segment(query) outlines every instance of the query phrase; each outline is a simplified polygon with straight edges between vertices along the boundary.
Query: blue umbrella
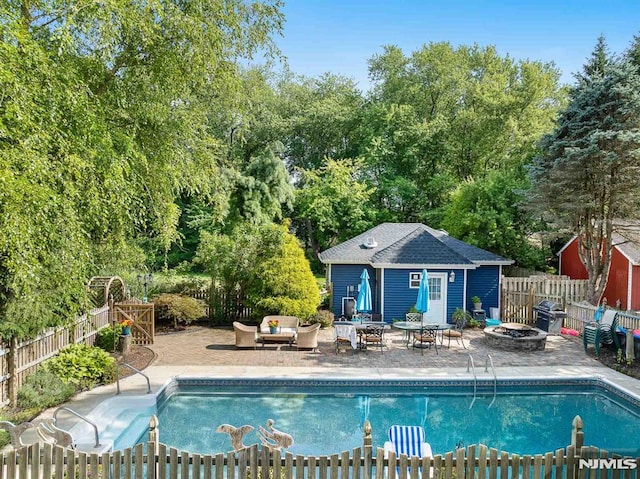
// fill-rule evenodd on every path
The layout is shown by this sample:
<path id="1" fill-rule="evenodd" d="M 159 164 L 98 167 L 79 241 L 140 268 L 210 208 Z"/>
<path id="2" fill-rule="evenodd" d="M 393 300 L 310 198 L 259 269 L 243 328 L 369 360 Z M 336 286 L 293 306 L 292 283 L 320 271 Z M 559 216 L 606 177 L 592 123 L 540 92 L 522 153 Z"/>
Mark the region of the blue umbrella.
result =
<path id="1" fill-rule="evenodd" d="M 418 294 L 416 303 L 415 307 L 417 311 L 424 314 L 428 312 L 430 307 L 429 302 L 429 296 L 428 277 L 427 270 L 423 268 L 421 279 L 419 285 Z"/>
<path id="2" fill-rule="evenodd" d="M 368 313 L 372 311 L 372 297 L 371 288 L 369 282 L 369 275 L 367 269 L 364 269 L 360 277 L 361 280 L 360 287 L 356 303 L 356 311 L 361 312 Z"/>

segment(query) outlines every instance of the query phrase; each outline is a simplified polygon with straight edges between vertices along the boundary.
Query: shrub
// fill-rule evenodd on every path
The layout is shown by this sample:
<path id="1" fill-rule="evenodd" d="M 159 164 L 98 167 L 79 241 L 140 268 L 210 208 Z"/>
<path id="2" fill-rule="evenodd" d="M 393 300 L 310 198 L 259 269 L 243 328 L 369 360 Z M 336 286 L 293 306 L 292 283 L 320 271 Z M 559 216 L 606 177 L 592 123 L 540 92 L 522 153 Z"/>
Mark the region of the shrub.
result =
<path id="1" fill-rule="evenodd" d="M 119 325 L 111 325 L 104 328 L 99 331 L 98 332 L 95 339 L 95 346 L 100 348 L 108 352 L 114 352 L 118 343 L 120 334 L 122 333 L 122 327 Z"/>
<path id="2" fill-rule="evenodd" d="M 45 409 L 65 402 L 71 398 L 76 392 L 76 387 L 70 383 L 64 383 L 56 374 L 45 367 L 41 367 L 33 373 L 28 375 L 24 383 L 17 393 L 17 403 L 20 408 L 30 408 Z"/>
<path id="3" fill-rule="evenodd" d="M 166 293 L 158 296 L 153 300 L 155 306 L 161 312 L 173 320 L 175 325 L 179 322 L 187 324 L 206 316 L 206 307 L 203 301 L 187 296 Z"/>
<path id="4" fill-rule="evenodd" d="M 322 329 L 329 327 L 333 324 L 334 316 L 332 312 L 327 310 L 318 310 L 309 320 L 310 324 L 320 323 Z"/>
<path id="5" fill-rule="evenodd" d="M 115 377 L 115 373 L 116 361 L 105 351 L 97 347 L 93 347 L 80 344 L 74 344 L 62 350 L 55 356 L 46 363 L 46 368 L 53 372 L 65 383 L 70 383 L 74 385 L 79 389 L 90 388 L 100 384 L 105 384 L 113 381 Z"/>

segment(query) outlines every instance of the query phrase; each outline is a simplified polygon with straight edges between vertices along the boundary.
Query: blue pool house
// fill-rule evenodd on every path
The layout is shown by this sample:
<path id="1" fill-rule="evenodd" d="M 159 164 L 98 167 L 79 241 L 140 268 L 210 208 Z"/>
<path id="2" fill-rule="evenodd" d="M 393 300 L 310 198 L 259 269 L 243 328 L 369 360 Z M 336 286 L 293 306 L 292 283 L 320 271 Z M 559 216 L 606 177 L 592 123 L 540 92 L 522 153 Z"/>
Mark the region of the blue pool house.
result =
<path id="1" fill-rule="evenodd" d="M 374 314 L 379 314 L 385 322 L 404 320 L 405 315 L 416 302 L 422 270 L 428 271 L 430 309 L 425 318 L 434 323 L 452 322 L 451 317 L 456 308 L 473 309 L 471 297 L 476 296 L 480 297 L 483 309 L 489 314 L 491 308 L 500 308 L 500 298 L 502 266 L 512 264 L 512 261 L 449 236 L 446 232 L 437 230 L 420 223 L 383 223 L 353 238 L 320 253 L 319 258 L 327 267 L 327 280 L 331 288 L 331 309 L 336 317 L 347 314 L 353 306 L 357 297 L 363 268 L 368 270 L 372 292 Z"/>

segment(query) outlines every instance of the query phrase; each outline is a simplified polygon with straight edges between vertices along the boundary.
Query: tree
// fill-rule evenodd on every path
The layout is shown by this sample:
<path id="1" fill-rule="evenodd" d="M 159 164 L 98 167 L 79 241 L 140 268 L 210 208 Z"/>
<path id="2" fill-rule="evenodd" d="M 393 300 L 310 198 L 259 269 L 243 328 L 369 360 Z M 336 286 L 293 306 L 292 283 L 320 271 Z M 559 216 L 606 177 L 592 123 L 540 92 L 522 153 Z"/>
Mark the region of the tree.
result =
<path id="1" fill-rule="evenodd" d="M 204 232 L 197 256 L 197 261 L 204 265 L 205 271 L 212 276 L 212 286 L 219 286 L 227 293 L 247 298 L 248 305 L 254 308 L 254 315 L 258 316 L 270 313 L 293 315 L 305 318 L 314 313 L 320 301 L 318 287 L 307 260 L 295 237 L 287 232 L 287 227 L 273 224 L 254 225 L 250 222 L 237 226 L 229 235 L 215 234 Z"/>
<path id="2" fill-rule="evenodd" d="M 369 70 L 374 84 L 371 97 L 371 105 L 364 109 L 358 156 L 362 158 L 366 169 L 365 176 L 376 191 L 374 202 L 379 209 L 388 211 L 392 220 L 426 220 L 435 225 L 441 220 L 441 209 L 448 201 L 448 195 L 459 182 L 472 178 L 478 180 L 494 171 L 516 169 L 526 163 L 535 153 L 536 142 L 542 134 L 551 131 L 558 107 L 563 103 L 564 93 L 559 86 L 559 73 L 553 65 L 530 61 L 515 62 L 508 57 L 500 57 L 494 47 L 462 46 L 455 48 L 445 42 L 428 44 L 406 56 L 397 46 L 386 46 L 382 54 L 371 58 Z"/>
<path id="3" fill-rule="evenodd" d="M 545 256 L 543 250 L 532 241 L 533 235 L 541 226 L 523 206 L 525 199 L 524 192 L 529 185 L 525 175 L 512 172 L 494 172 L 480 181 L 468 181 L 461 184 L 451 195 L 451 200 L 444 209 L 444 217 L 441 227 L 454 237 L 514 260 L 522 267 L 533 269 L 542 269 L 545 264 Z"/>
<path id="4" fill-rule="evenodd" d="M 638 124 L 640 117 L 640 77 L 636 68 L 628 62 L 610 60 L 600 64 L 608 65 L 605 70 L 585 68 L 584 79 L 572 90 L 569 105 L 561 114 L 554 132 L 544 137 L 541 143 L 542 155 L 538 156 L 531 169 L 532 186 L 530 192 L 531 206 L 543 214 L 558 227 L 577 235 L 579 256 L 588 273 L 588 300 L 593 304 L 597 304 L 606 285 L 612 253 L 612 233 L 622 226 L 620 220 L 639 218 L 640 194 L 640 131 Z M 603 49 L 600 41 L 593 57 L 601 58 L 597 51 Z"/>
<path id="5" fill-rule="evenodd" d="M 371 191 L 356 176 L 361 163 L 353 160 L 336 160 L 328 159 L 325 166 L 315 170 L 300 170 L 299 188 L 296 192 L 296 203 L 295 216 L 299 227 L 297 231 L 311 246 L 314 259 L 320 251 L 365 230 L 369 225 L 367 221 L 368 202 Z"/>
<path id="6" fill-rule="evenodd" d="M 251 291 L 250 297 L 260 316 L 272 314 L 278 314 L 294 316 L 304 320 L 308 319 L 315 313 L 320 302 L 320 295 L 318 286 L 307 259 L 295 236 L 287 233 L 284 238 L 284 242 L 273 257 L 267 259 L 258 266 L 255 287 Z"/>
<path id="7" fill-rule="evenodd" d="M 0 326 L 3 336 L 28 336 L 47 325 L 63 323 L 84 307 L 86 280 L 125 246 L 143 239 L 166 251 L 178 237 L 177 226 L 180 210 L 175 201 L 181 195 L 201 196 L 212 204 L 223 204 L 227 199 L 223 181 L 219 140 L 210 133 L 215 111 L 238 86 L 237 59 L 250 57 L 259 50 L 268 54 L 277 52 L 269 36 L 282 28 L 279 1 L 256 2 L 228 1 L 106 2 L 45 0 L 0 3 L 0 228 Z"/>

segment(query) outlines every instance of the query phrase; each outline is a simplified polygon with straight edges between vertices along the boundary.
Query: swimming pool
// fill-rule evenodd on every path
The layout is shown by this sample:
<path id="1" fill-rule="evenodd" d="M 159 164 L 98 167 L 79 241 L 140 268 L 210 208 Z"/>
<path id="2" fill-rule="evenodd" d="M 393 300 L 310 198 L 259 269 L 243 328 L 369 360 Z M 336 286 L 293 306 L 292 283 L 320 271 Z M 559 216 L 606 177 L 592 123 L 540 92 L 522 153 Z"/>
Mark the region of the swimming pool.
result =
<path id="1" fill-rule="evenodd" d="M 480 443 L 513 453 L 526 454 L 542 453 L 565 447 L 570 441 L 572 420 L 578 414 L 584 419 L 585 443 L 626 455 L 640 456 L 640 400 L 599 379 L 586 378 L 571 380 L 497 380 L 498 395 L 493 403 L 493 381 L 478 381 L 478 398 L 473 402 L 473 382 L 468 380 L 396 380 L 390 381 L 316 380 L 174 379 L 160 392 L 155 400 L 143 405 L 111 407 L 110 411 L 119 410 L 117 417 L 106 420 L 107 435 L 111 435 L 114 449 L 120 449 L 146 440 L 146 426 L 151 414 L 158 414 L 161 442 L 177 449 L 200 453 L 226 452 L 231 450 L 229 436 L 214 431 L 221 424 L 264 426 L 268 418 L 275 419 L 275 427 L 292 435 L 296 443 L 288 450 L 296 454 L 311 455 L 328 455 L 361 446 L 364 420 L 372 424 L 374 446 L 383 446 L 388 428 L 394 424 L 422 425 L 435 454 L 445 453 L 459 446 Z M 255 431 L 245 435 L 245 445 L 258 442 Z"/>

